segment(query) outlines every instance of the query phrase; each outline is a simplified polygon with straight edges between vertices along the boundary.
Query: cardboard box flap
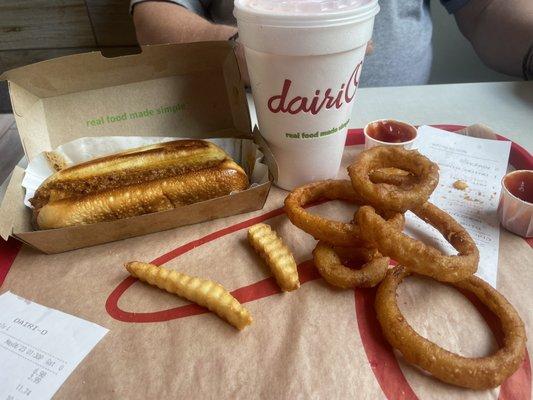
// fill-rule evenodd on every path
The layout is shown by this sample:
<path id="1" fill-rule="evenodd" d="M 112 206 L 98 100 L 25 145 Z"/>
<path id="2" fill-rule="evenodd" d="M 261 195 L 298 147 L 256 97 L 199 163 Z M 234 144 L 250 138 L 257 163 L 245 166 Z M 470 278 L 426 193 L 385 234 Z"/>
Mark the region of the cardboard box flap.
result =
<path id="1" fill-rule="evenodd" d="M 120 135 L 129 136 L 172 136 L 205 138 L 212 137 L 251 137 L 250 120 L 244 86 L 241 80 L 232 44 L 227 42 L 204 42 L 187 44 L 144 46 L 141 53 L 106 59 L 100 52 L 82 53 L 41 62 L 5 72 L 0 78 L 9 81 L 10 94 L 17 125 L 26 154 L 30 160 L 39 153 L 80 137 Z"/>
<path id="2" fill-rule="evenodd" d="M 7 241 L 14 230 L 31 230 L 31 226 L 28 225 L 31 218 L 25 218 L 31 211 L 23 204 L 24 194 L 24 190 L 21 185 L 24 174 L 24 169 L 18 166 L 16 166 L 13 171 L 3 199 L 0 206 L 0 237 Z"/>
<path id="3" fill-rule="evenodd" d="M 273 181 L 277 180 L 279 172 L 278 171 L 278 166 L 274 156 L 270 148 L 261 134 L 257 126 L 255 126 L 253 132 L 254 141 L 259 147 L 264 157 L 264 164 L 268 165 L 269 171 Z"/>
<path id="4" fill-rule="evenodd" d="M 0 79 L 11 81 L 31 92 L 41 98 L 53 97 L 76 92 L 80 92 L 112 86 L 117 86 L 146 80 L 146 78 L 155 79 L 176 75 L 186 75 L 192 72 L 211 70 L 220 68 L 225 63 L 228 56 L 233 50 L 233 45 L 229 42 L 220 41 L 196 43 L 143 46 L 141 53 L 109 58 L 104 56 L 98 51 L 65 56 L 36 63 L 10 70 L 1 75 Z"/>

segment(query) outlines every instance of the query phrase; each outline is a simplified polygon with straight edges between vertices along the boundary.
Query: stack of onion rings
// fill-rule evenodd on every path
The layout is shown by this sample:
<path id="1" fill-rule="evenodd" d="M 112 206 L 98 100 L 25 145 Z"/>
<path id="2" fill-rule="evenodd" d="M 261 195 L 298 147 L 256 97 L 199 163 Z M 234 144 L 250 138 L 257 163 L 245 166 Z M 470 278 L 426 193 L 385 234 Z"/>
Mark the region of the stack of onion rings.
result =
<path id="1" fill-rule="evenodd" d="M 320 241 L 313 252 L 316 267 L 324 279 L 333 286 L 344 288 L 379 286 L 375 307 L 385 337 L 393 347 L 399 350 L 407 361 L 424 369 L 440 380 L 459 386 L 474 389 L 484 389 L 496 387 L 517 370 L 525 355 L 526 334 L 520 317 L 504 297 L 489 285 L 473 275 L 478 270 L 479 250 L 469 233 L 447 213 L 427 201 L 438 183 L 438 166 L 417 152 L 397 147 L 375 147 L 360 153 L 348 170 L 351 181 L 325 181 L 312 183 L 294 190 L 285 200 L 285 210 L 291 222 Z M 500 319 L 505 335 L 503 347 L 489 357 L 468 358 L 449 352 L 417 334 L 404 319 L 396 303 L 396 290 L 401 281 L 411 273 L 423 275 L 473 293 Z M 438 230 L 449 243 L 458 251 L 457 255 L 447 256 L 437 249 L 402 233 L 404 219 L 403 212 L 410 211 Z M 304 206 L 320 200 L 346 200 L 360 207 L 351 223 L 332 221 L 305 211 Z M 365 263 L 359 271 L 348 268 L 342 261 L 356 257 Z M 402 265 L 389 270 L 389 256 Z"/>
<path id="2" fill-rule="evenodd" d="M 435 248 L 404 234 L 391 226 L 376 213 L 372 207 L 364 206 L 357 211 L 355 218 L 362 232 L 364 238 L 374 244 L 381 253 L 389 256 L 412 271 L 422 275 L 426 275 L 440 281 L 455 282 L 468 277 L 476 272 L 479 260 L 479 251 L 473 240 L 466 230 L 449 215 L 427 201 L 420 207 L 412 211 L 419 217 L 440 231 L 444 238 L 460 253 L 457 255 L 447 256 Z"/>
<path id="3" fill-rule="evenodd" d="M 403 357 L 409 362 L 416 365 L 429 372 L 435 377 L 445 382 L 470 389 L 487 389 L 496 387 L 517 370 L 525 356 L 526 342 L 526 335 L 524 325 L 518 314 L 511 304 L 497 291 L 484 281 L 474 275 L 450 285 L 471 292 L 499 318 L 504 334 L 503 346 L 493 354 L 487 357 L 473 358 L 467 358 L 446 350 L 416 333 L 403 316 L 397 304 L 396 293 L 398 286 L 409 273 L 404 267 L 399 266 L 389 271 L 378 289 L 375 304 L 378 319 L 382 328 L 383 333 L 389 343 L 402 353 Z"/>
<path id="4" fill-rule="evenodd" d="M 292 223 L 318 240 L 322 240 L 337 246 L 356 246 L 369 247 L 368 243 L 361 239 L 361 235 L 359 227 L 355 224 L 329 220 L 307 211 L 303 208 L 310 203 L 322 200 L 344 200 L 359 205 L 364 204 L 362 200 L 357 194 L 348 180 L 326 180 L 312 183 L 298 188 L 290 193 L 285 200 L 285 212 Z M 392 213 L 389 223 L 397 229 L 402 229 L 405 221 L 404 216 L 399 213 Z"/>

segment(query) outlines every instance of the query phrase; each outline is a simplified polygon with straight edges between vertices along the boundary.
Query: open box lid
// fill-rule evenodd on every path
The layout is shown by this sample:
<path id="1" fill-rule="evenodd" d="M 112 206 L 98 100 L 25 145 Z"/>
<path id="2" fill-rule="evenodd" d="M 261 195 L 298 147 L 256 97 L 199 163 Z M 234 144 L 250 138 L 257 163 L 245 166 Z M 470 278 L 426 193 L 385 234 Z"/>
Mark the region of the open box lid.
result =
<path id="1" fill-rule="evenodd" d="M 252 139 L 251 123 L 244 84 L 241 79 L 233 44 L 229 42 L 202 42 L 198 43 L 144 46 L 141 53 L 111 58 L 106 58 L 99 52 L 84 53 L 49 60 L 4 72 L 0 78 L 8 81 L 14 116 L 26 156 L 30 160 L 41 152 L 51 150 L 62 144 L 83 137 L 112 136 L 154 136 L 192 138 L 230 137 Z M 6 238 L 11 235 L 31 231 L 31 210 L 23 205 L 24 190 L 21 186 L 24 170 L 15 167 L 0 209 L 0 236 Z"/>
<path id="2" fill-rule="evenodd" d="M 41 62 L 8 71 L 1 75 L 0 79 L 8 81 L 13 111 L 24 150 L 28 159 L 77 138 L 92 136 L 169 136 L 202 138 L 217 137 L 252 137 L 249 114 L 245 91 L 233 50 L 233 44 L 229 42 L 202 42 L 198 43 L 144 46 L 141 53 L 111 58 L 106 58 L 99 52 L 94 52 L 72 55 Z"/>

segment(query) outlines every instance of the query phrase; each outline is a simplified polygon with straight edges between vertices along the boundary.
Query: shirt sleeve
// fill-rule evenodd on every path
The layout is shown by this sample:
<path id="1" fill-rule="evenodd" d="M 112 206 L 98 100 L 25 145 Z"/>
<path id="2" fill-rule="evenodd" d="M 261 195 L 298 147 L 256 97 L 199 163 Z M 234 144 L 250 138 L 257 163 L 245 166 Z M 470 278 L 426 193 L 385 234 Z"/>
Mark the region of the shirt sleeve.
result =
<path id="1" fill-rule="evenodd" d="M 200 16 L 205 17 L 206 15 L 206 9 L 208 1 L 196 0 L 154 0 L 157 1 L 161 1 L 175 4 L 183 7 L 187 9 Z M 140 3 L 147 1 L 155 1 L 153 0 L 130 0 L 130 13 L 132 13 L 134 6 Z"/>
<path id="2" fill-rule="evenodd" d="M 448 13 L 452 14 L 456 12 L 461 8 L 467 4 L 470 0 L 440 0 L 441 2 L 448 12 Z"/>

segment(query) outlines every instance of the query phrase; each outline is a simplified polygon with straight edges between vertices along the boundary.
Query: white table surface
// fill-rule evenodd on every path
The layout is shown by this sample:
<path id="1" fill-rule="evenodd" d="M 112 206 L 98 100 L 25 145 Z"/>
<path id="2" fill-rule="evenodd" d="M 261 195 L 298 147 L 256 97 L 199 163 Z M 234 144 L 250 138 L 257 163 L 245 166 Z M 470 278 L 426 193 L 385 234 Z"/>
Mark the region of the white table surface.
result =
<path id="1" fill-rule="evenodd" d="M 468 125 L 478 123 L 486 125 L 498 133 L 525 147 L 529 152 L 533 152 L 533 82 L 498 82 L 494 83 L 475 83 L 373 88 L 360 88 L 357 93 L 352 117 L 348 128 L 360 128 L 370 121 L 385 118 L 392 118 L 405 121 L 416 125 L 435 124 L 447 124 Z M 0 200 L 5 192 L 6 181 L 0 187 Z M 256 121 L 252 104 L 252 122 Z M 4 152 L 9 149 L 0 149 L 0 155 Z"/>
<path id="2" fill-rule="evenodd" d="M 385 118 L 399 119 L 417 125 L 442 124 L 470 125 L 478 123 L 484 124 L 496 132 L 525 147 L 529 152 L 533 152 L 533 81 L 531 82 L 507 82 L 433 85 L 402 87 L 361 89 L 357 95 L 350 127 L 362 127 L 369 121 Z"/>

